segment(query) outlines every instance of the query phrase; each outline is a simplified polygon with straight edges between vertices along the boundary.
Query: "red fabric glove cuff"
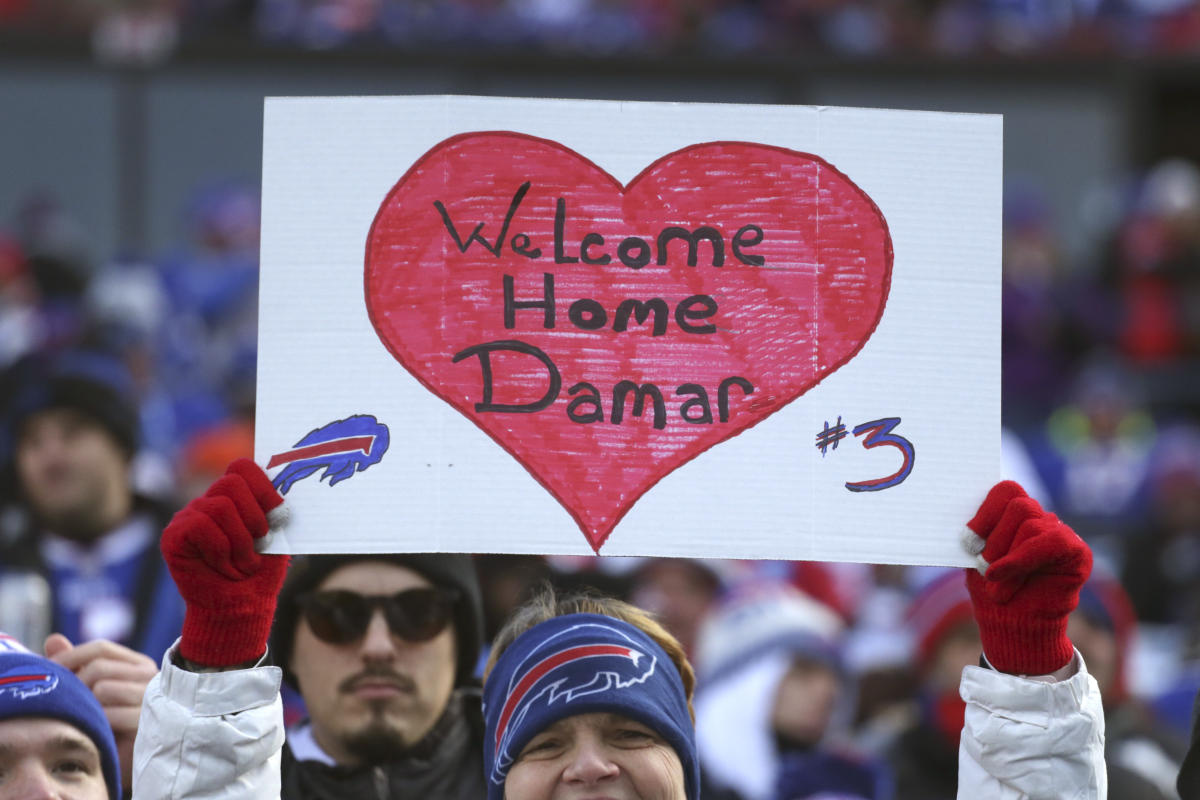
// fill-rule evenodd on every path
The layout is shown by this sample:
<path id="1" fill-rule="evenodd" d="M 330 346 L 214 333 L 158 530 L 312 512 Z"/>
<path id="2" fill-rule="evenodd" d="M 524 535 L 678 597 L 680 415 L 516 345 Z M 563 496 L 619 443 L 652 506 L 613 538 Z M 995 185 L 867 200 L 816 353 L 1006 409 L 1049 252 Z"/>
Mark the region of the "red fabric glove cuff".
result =
<path id="1" fill-rule="evenodd" d="M 1030 597 L 1031 605 L 1013 609 L 977 602 L 974 611 L 979 628 L 983 651 L 990 664 L 999 671 L 1017 675 L 1043 675 L 1052 673 L 1066 665 L 1073 656 L 1074 648 L 1066 633 L 1067 615 L 1039 619 L 1028 614 L 1029 607 L 1036 607 L 1037 600 Z M 973 571 L 968 576 L 968 587 L 973 581 L 984 582 L 984 578 Z M 1026 591 L 1035 590 L 1039 587 L 1028 587 Z M 981 590 L 972 589 L 973 595 Z"/>
<path id="2" fill-rule="evenodd" d="M 275 608 L 275 597 L 259 598 L 257 602 L 246 602 L 241 609 L 229 609 L 221 613 L 189 605 L 186 610 L 179 650 L 180 655 L 189 661 L 206 666 L 232 666 L 258 660 L 265 652 Z"/>

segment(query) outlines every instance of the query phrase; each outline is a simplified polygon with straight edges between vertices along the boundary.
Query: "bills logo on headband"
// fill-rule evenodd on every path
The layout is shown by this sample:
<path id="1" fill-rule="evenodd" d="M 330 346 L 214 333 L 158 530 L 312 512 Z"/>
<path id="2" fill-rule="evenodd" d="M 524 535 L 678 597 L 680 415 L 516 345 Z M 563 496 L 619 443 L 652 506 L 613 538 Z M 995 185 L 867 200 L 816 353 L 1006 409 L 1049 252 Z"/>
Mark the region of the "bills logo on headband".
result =
<path id="1" fill-rule="evenodd" d="M 0 674 L 0 697 L 8 696 L 18 700 L 23 700 L 53 691 L 58 685 L 59 679 L 57 675 L 44 672 L 28 672 L 30 666 L 26 664 L 17 669 L 6 672 Z"/>
<path id="2" fill-rule="evenodd" d="M 498 719 L 495 736 L 495 756 L 491 778 L 497 784 L 503 784 L 508 768 L 519 753 L 509 753 L 513 735 L 532 708 L 539 705 L 567 704 L 596 693 L 618 691 L 643 683 L 654 674 L 657 659 L 619 629 L 599 623 L 580 623 L 553 636 L 514 669 Z M 593 642 L 581 641 L 579 636 L 594 627 L 598 636 Z M 571 643 L 555 646 L 556 639 L 569 638 Z"/>
<path id="3" fill-rule="evenodd" d="M 272 483 L 281 494 L 286 494 L 293 484 L 324 468 L 319 480 L 326 481 L 332 486 L 380 462 L 389 445 L 389 430 L 372 415 L 357 415 L 335 421 L 309 432 L 296 443 L 291 450 L 271 456 L 266 469 L 286 467 L 273 478 Z"/>

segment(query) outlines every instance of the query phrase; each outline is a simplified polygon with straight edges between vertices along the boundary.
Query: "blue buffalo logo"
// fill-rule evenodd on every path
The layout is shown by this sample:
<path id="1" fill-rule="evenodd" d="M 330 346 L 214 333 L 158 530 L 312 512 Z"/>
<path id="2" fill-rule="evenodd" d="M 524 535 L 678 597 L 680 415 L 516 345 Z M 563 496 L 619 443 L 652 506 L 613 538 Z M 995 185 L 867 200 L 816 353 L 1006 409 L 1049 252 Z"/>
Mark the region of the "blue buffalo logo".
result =
<path id="1" fill-rule="evenodd" d="M 272 483 L 281 494 L 286 494 L 295 483 L 324 468 L 319 480 L 326 481 L 332 486 L 380 462 L 389 445 L 389 430 L 372 415 L 355 415 L 342 420 L 338 420 L 311 431 L 298 441 L 289 451 L 272 456 L 267 465 L 268 469 L 286 465 L 274 478 Z"/>
<path id="2" fill-rule="evenodd" d="M 8 696 L 18 700 L 24 700 L 39 695 L 51 692 L 58 686 L 59 678 L 55 674 L 43 672 L 31 673 L 27 672 L 29 666 L 24 664 L 21 668 L 0 674 L 0 698 Z"/>
<path id="3" fill-rule="evenodd" d="M 513 737 L 528 713 L 537 705 L 569 704 L 581 698 L 599 693 L 625 689 L 643 683 L 655 673 L 656 657 L 644 651 L 630 638 L 616 628 L 596 623 L 580 623 L 553 636 L 516 669 L 510 681 L 506 700 L 498 718 L 495 737 L 496 756 L 491 778 L 494 782 L 502 783 L 507 769 L 517 754 L 509 752 Z M 589 641 L 586 635 L 581 642 L 578 635 L 590 628 L 596 629 L 596 639 Z M 573 640 L 572 644 L 556 647 L 554 641 L 568 636 Z"/>

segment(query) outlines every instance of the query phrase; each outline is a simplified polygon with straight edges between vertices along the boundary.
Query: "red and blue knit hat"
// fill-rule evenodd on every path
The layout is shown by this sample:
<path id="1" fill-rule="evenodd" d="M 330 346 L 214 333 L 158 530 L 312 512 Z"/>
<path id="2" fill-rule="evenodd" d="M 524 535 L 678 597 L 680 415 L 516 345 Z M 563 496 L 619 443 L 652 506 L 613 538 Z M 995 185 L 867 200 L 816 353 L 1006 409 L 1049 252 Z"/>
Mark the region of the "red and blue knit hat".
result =
<path id="1" fill-rule="evenodd" d="M 973 606 L 961 569 L 947 569 L 924 585 L 912 600 L 907 616 L 907 624 L 914 638 L 918 667 L 923 670 L 928 667 L 939 646 L 948 634 L 962 624 L 975 622 Z"/>
<path id="2" fill-rule="evenodd" d="M 52 718 L 68 723 L 87 735 L 95 744 L 100 755 L 103 772 L 110 798 L 117 800 L 121 797 L 121 783 L 117 749 L 113 733 L 102 708 L 93 693 L 69 670 L 48 659 L 31 653 L 12 637 L 0 632 L 0 720 L 20 718 Z"/>

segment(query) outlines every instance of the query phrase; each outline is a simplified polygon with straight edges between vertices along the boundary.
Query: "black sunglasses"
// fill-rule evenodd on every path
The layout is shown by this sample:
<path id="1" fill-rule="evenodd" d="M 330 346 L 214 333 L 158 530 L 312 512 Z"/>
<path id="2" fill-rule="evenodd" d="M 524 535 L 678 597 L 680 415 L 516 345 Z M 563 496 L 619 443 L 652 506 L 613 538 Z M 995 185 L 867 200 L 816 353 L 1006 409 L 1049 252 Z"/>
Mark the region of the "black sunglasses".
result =
<path id="1" fill-rule="evenodd" d="M 451 620 L 459 594 L 455 589 L 442 587 L 407 589 L 392 595 L 364 595 L 346 590 L 318 591 L 302 595 L 296 599 L 311 630 L 320 639 L 331 644 L 345 644 L 360 639 L 365 633 L 376 608 L 382 609 L 385 619 L 392 634 L 410 642 L 425 642 L 437 636 Z"/>

